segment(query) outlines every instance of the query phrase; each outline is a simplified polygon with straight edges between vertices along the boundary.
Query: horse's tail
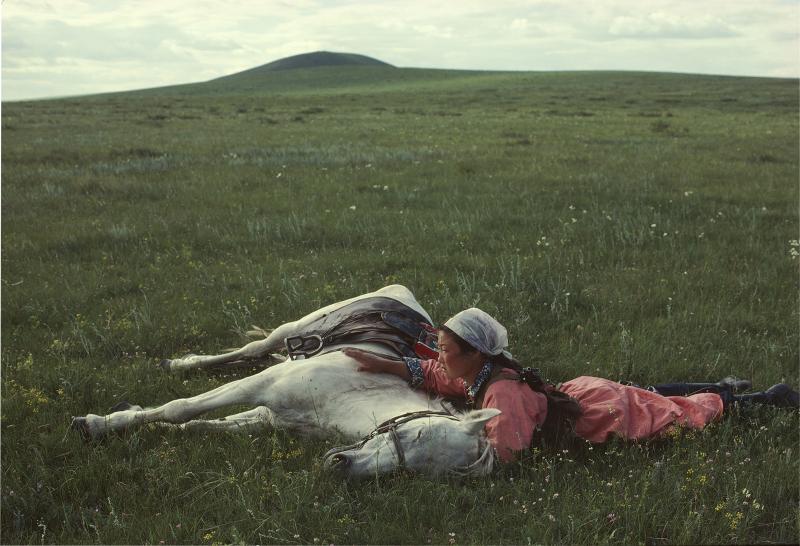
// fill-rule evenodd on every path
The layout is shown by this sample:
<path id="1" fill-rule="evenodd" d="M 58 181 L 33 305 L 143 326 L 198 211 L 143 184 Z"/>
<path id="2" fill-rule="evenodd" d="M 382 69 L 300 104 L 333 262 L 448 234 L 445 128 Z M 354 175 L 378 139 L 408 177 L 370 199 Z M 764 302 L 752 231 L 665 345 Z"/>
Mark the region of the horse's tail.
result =
<path id="1" fill-rule="evenodd" d="M 251 329 L 246 332 L 246 337 L 256 339 L 264 338 L 268 337 L 269 333 L 270 333 L 275 329 L 264 329 L 260 327 L 255 325 L 251 325 Z"/>
<path id="2" fill-rule="evenodd" d="M 255 325 L 251 325 L 251 329 L 246 331 L 245 334 L 246 337 L 254 341 L 267 338 L 274 329 L 264 329 L 260 327 Z M 227 348 L 223 349 L 223 352 L 232 352 L 238 349 L 234 347 L 232 348 Z M 280 349 L 277 346 L 275 349 L 276 350 Z"/>

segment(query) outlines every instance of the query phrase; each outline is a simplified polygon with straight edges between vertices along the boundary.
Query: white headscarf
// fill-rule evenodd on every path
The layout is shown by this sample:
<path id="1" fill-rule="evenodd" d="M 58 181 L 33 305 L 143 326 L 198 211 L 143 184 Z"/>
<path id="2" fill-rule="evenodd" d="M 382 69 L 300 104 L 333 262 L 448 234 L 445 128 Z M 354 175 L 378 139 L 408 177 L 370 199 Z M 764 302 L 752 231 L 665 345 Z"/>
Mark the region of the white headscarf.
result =
<path id="1" fill-rule="evenodd" d="M 494 318 L 480 309 L 473 307 L 460 312 L 445 322 L 445 326 L 482 353 L 493 356 L 503 353 L 507 358 L 512 359 L 511 353 L 506 348 L 508 344 L 507 330 Z"/>

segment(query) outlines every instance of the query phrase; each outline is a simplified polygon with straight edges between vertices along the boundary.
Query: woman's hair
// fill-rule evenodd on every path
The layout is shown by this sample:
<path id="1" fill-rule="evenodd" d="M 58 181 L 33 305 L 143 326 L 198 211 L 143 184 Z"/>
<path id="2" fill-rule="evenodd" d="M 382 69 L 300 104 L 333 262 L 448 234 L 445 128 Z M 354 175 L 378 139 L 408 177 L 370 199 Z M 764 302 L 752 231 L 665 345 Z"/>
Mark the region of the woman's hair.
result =
<path id="1" fill-rule="evenodd" d="M 518 374 L 521 381 L 527 384 L 531 389 L 544 395 L 547 399 L 547 415 L 541 429 L 541 439 L 545 445 L 558 448 L 568 447 L 575 437 L 574 432 L 574 425 L 576 420 L 582 413 L 581 406 L 577 400 L 558 390 L 554 386 L 543 379 L 537 368 L 524 367 L 516 360 L 501 353 L 497 355 L 482 355 L 490 362 L 497 367 L 510 369 Z M 455 342 L 462 352 L 472 353 L 479 351 L 446 326 L 439 326 L 440 330 L 448 334 Z"/>

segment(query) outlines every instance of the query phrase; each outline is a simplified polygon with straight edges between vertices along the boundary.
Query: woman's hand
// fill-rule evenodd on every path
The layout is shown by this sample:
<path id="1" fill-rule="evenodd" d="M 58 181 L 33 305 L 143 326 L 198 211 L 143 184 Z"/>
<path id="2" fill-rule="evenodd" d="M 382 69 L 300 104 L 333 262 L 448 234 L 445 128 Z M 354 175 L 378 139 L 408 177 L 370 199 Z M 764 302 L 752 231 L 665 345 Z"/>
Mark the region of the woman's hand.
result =
<path id="1" fill-rule="evenodd" d="M 393 364 L 393 361 L 382 357 L 374 353 L 355 348 L 346 348 L 342 350 L 345 355 L 357 361 L 358 365 L 358 371 L 377 373 L 387 372 L 387 365 Z"/>
<path id="2" fill-rule="evenodd" d="M 354 348 L 346 348 L 341 351 L 347 356 L 354 359 L 358 364 L 358 371 L 362 372 L 381 373 L 387 373 L 395 375 L 407 381 L 411 380 L 411 377 L 407 367 L 403 361 L 399 359 L 387 357 L 372 352 Z"/>

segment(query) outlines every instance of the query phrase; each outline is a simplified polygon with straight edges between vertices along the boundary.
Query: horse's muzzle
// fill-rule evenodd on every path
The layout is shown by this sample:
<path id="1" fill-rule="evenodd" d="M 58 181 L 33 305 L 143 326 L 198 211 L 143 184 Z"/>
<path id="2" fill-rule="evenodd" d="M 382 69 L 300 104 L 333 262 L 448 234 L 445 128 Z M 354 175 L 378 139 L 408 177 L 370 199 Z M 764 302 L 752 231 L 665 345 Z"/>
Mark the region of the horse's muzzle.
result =
<path id="1" fill-rule="evenodd" d="M 352 463 L 350 458 L 342 453 L 335 453 L 329 456 L 326 456 L 324 463 L 326 470 L 337 473 L 345 473 Z"/>

